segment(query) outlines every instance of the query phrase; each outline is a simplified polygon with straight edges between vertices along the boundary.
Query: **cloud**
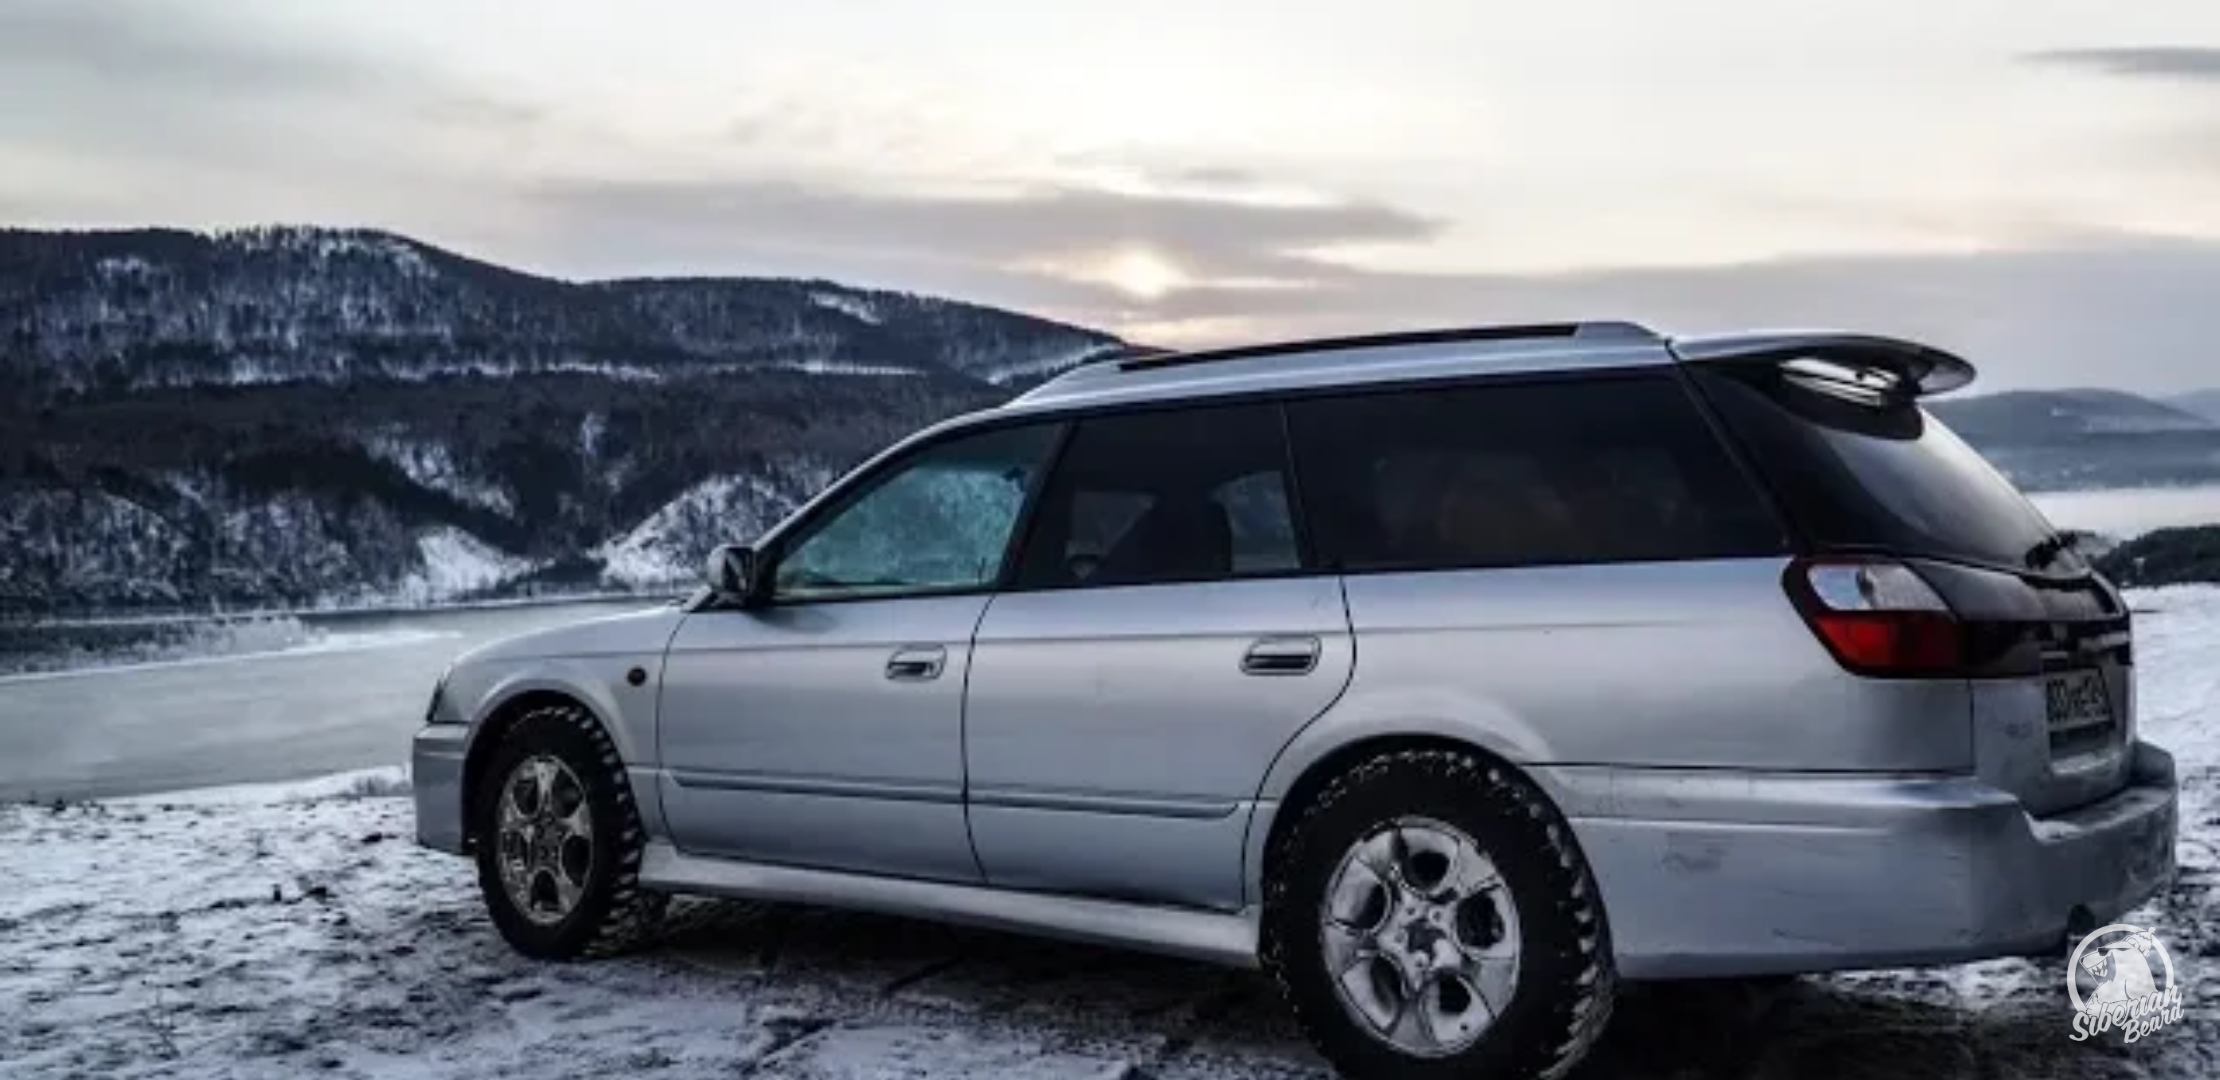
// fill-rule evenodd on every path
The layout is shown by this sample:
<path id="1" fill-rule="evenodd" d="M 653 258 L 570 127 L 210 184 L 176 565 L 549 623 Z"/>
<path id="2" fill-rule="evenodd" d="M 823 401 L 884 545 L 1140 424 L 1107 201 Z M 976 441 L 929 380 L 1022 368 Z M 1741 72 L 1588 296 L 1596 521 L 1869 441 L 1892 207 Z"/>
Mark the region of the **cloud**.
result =
<path id="1" fill-rule="evenodd" d="M 2211 343 L 2220 339 L 2220 317 L 2206 299 L 2220 291 L 2220 246 L 2116 235 L 2037 250 L 1975 254 L 1786 259 L 1727 266 L 1604 271 L 1554 275 L 1338 273 L 1295 293 L 1198 290 L 1172 294 L 1153 310 L 1168 324 L 1220 321 L 1237 312 L 1249 329 L 1275 337 L 1428 326 L 1584 319 L 1630 319 L 1679 333 L 1764 327 L 1831 326 L 1909 336 L 1961 351 L 1982 366 L 1988 387 L 2102 384 L 2175 391 L 2220 384 Z"/>
<path id="2" fill-rule="evenodd" d="M 920 110 L 901 105 L 860 109 L 847 100 L 787 93 L 766 93 L 740 102 L 724 133 L 735 147 L 763 157 L 790 160 L 799 155 L 838 155 L 844 152 L 865 159 L 897 160 L 915 151 L 932 124 Z"/>
<path id="3" fill-rule="evenodd" d="M 2023 59 L 2032 63 L 2077 67 L 2113 78 L 2220 84 L 2220 46 L 2141 46 L 2125 47 L 2062 49 L 2023 54 Z M 2123 130 L 2099 140 L 2108 144 L 2102 152 L 2148 163 L 2165 170 L 2186 169 L 2198 178 L 2207 180 L 2220 174 L 2220 128 L 2208 117 L 2183 122 L 2147 121 L 2138 124 L 2133 118 L 2123 118 Z"/>
<path id="4" fill-rule="evenodd" d="M 2026 59 L 2036 63 L 2082 67 L 2112 76 L 2204 80 L 2220 80 L 2220 47 L 2182 46 L 2139 46 L 2048 50 L 2027 54 Z"/>
<path id="5" fill-rule="evenodd" d="M 534 188 L 524 195 L 542 232 L 540 253 L 554 265 L 624 271 L 651 263 L 655 272 L 820 274 L 1016 307 L 1116 331 L 1149 343 L 1182 346 L 1390 329 L 1563 319 L 1635 319 L 1669 332 L 1819 325 L 1901 334 L 1961 350 L 1981 364 L 1988 387 L 2104 383 L 2168 391 L 2220 384 L 2210 362 L 2220 316 L 2207 299 L 2220 293 L 2220 246 L 2088 229 L 2039 230 L 2015 249 L 1966 254 L 1783 259 L 1726 266 L 1609 270 L 1549 275 L 1401 272 L 1334 261 L 1320 249 L 1426 243 L 1441 235 L 1441 220 L 1406 208 L 1360 200 L 1318 205 L 1275 205 L 1046 187 L 1010 194 L 933 196 L 864 192 L 783 181 L 685 182 L 574 180 Z M 1144 246 L 1184 270 L 1188 281 L 1145 298 L 1039 269 L 1056 256 L 1127 246 Z"/>
<path id="6" fill-rule="evenodd" d="M 417 110 L 418 117 L 431 124 L 456 128 L 501 133 L 512 133 L 531 129 L 551 119 L 550 111 L 542 107 L 461 89 L 456 89 L 428 98 Z"/>
<path id="7" fill-rule="evenodd" d="M 232 225 L 277 220 L 425 227 L 455 220 L 498 220 L 507 208 L 489 204 L 501 185 L 490 177 L 555 135 L 560 117 L 480 87 L 472 75 L 439 67 L 369 32 L 336 33 L 310 9 L 127 0 L 0 0 L 0 99 L 37 106 L 0 110 L 0 199 L 31 207 L 9 219 L 48 224 Z"/>
<path id="8" fill-rule="evenodd" d="M 158 157 L 198 138 L 221 142 L 240 133 L 264 139 L 309 130 L 345 129 L 353 141 L 399 129 L 458 130 L 498 133 L 526 130 L 550 120 L 547 109 L 487 92 L 466 75 L 436 68 L 373 38 L 335 34 L 247 16 L 245 7 L 132 0 L 8 0 L 0 5 L 0 94 L 42 107 L 0 112 L 0 135 L 31 135 L 64 146 L 146 146 Z M 289 139 L 291 152 L 311 152 L 319 148 Z"/>
<path id="9" fill-rule="evenodd" d="M 1122 249 L 1146 248 L 1197 281 L 1282 277 L 1315 269 L 1303 252 L 1324 247 L 1425 242 L 1439 236 L 1447 224 L 1440 219 L 1376 202 L 1355 201 L 1320 205 L 1275 205 L 1187 196 L 1134 195 L 1068 186 L 1039 186 L 1008 193 L 933 195 L 860 191 L 776 179 L 721 182 L 587 179 L 539 184 L 524 194 L 544 215 L 584 243 L 607 241 L 690 252 L 713 263 L 739 252 L 796 249 L 1003 266 L 1082 258 Z"/>
<path id="10" fill-rule="evenodd" d="M 1850 223 L 1808 231 L 1935 248 L 1939 240 L 1986 254 L 1796 259 L 1733 266 L 1526 276 L 1389 270 L 1390 261 L 1430 247 L 1429 260 L 1515 258 L 1524 224 L 1487 187 L 1533 183 L 1539 174 L 1444 153 L 1445 171 L 1347 153 L 1275 162 L 1271 145 L 1051 138 L 892 75 L 810 73 L 817 80 L 742 79 L 697 115 L 630 125 L 585 83 L 513 101 L 491 65 L 446 67 L 368 19 L 344 19 L 319 6 L 114 0 L 0 0 L 0 98 L 35 106 L 0 111 L 0 218 L 58 224 L 225 224 L 274 219 L 385 225 L 531 269 L 574 276 L 740 273 L 824 277 L 978 299 L 1182 344 L 1393 328 L 1574 317 L 1635 318 L 1676 330 L 1819 322 L 1903 333 L 1967 350 L 2001 383 L 2215 384 L 2207 342 L 2220 339 L 2220 249 L 2089 230 L 2030 191 L 1828 202 L 1751 172 L 1762 192 L 1713 192 L 1747 223 Z M 2122 78 L 2220 80 L 2220 46 L 2053 49 L 2022 60 Z M 1565 188 L 1598 222 L 1660 213 L 1657 186 L 1631 199 L 1623 186 Z M 1415 202 L 1365 197 L 1368 184 L 1437 173 L 1436 180 L 1404 187 L 1470 213 L 1456 224 Z M 2208 127 L 2171 152 L 2212 162 Z"/>
<path id="11" fill-rule="evenodd" d="M 299 168 L 342 154 L 389 124 L 397 97 L 429 84 L 420 74 L 325 41 L 301 38 L 208 4 L 170 4 L 144 0 L 17 0 L 0 4 L 0 98 L 40 106 L 0 110 L 0 159 L 41 155 L 80 167 L 97 166 L 120 178 L 135 172 L 178 169 L 249 173 Z M 349 132 L 345 140 L 303 137 L 336 130 Z"/>
<path id="12" fill-rule="evenodd" d="M 1205 165 L 1180 168 L 1169 171 L 1167 178 L 1175 182 L 1207 186 L 1239 187 L 1260 185 L 1262 181 L 1260 176 L 1252 170 L 1228 166 Z"/>
<path id="13" fill-rule="evenodd" d="M 218 16 L 213 5 L 174 5 L 135 0 L 13 0 L 0 6 L 0 70 L 65 72 L 123 86 L 165 86 L 193 95 L 334 93 L 354 91 L 377 81 L 378 69 L 360 56 L 259 33 Z M 178 105 L 178 99 L 161 99 L 163 109 Z"/>

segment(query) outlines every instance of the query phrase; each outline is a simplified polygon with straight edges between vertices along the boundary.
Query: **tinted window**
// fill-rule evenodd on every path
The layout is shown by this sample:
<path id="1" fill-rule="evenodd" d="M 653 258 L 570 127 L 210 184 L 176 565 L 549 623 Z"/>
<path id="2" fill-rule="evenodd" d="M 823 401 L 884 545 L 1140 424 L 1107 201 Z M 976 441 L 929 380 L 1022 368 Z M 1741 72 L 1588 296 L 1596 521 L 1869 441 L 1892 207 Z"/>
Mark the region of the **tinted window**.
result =
<path id="1" fill-rule="evenodd" d="M 1299 570 L 1301 562 L 1291 507 L 1288 500 L 1284 450 L 1280 465 L 1269 470 L 1250 473 L 1221 484 L 1211 491 L 1208 500 L 1227 516 L 1233 541 L 1232 562 L 1235 575 Z"/>
<path id="2" fill-rule="evenodd" d="M 1791 514 L 1816 545 L 1835 548 L 1870 548 L 1961 559 L 2019 569 L 2076 570 L 2079 556 L 2048 542 L 2054 531 L 2040 513 L 1974 450 L 1915 403 L 1849 396 L 1775 368 L 1750 371 L 1699 370 L 1696 379 L 1774 482 Z"/>
<path id="3" fill-rule="evenodd" d="M 1305 498 L 1321 555 L 1351 569 L 1473 567 L 1751 556 L 1785 551 L 1785 539 L 1765 501 L 1734 465 L 1676 377 L 1660 375 L 1401 391 L 1295 403 L 1289 407 Z"/>
<path id="4" fill-rule="evenodd" d="M 1043 466 L 1054 439 L 1054 428 L 1038 426 L 979 433 L 935 444 L 889 468 L 841 506 L 809 523 L 777 564 L 772 589 L 774 598 L 787 601 L 959 591 L 989 587 L 999 578 L 1008 543 L 1033 477 Z"/>
<path id="5" fill-rule="evenodd" d="M 1081 420 L 1050 481 L 1018 572 L 1020 587 L 1049 588 L 1205 581 L 1298 569 L 1301 565 L 1287 490 L 1287 458 L 1279 416 L 1272 405 L 1209 407 Z"/>

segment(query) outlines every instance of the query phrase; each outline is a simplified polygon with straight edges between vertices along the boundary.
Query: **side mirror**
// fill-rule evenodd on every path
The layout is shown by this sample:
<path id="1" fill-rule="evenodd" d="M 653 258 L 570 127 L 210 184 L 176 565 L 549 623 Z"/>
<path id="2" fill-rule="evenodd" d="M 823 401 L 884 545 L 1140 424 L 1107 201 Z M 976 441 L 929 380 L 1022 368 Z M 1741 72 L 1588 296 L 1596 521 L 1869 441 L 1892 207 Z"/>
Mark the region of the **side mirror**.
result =
<path id="1" fill-rule="evenodd" d="M 758 559 L 755 550 L 745 545 L 720 545 L 710 552 L 707 562 L 707 585 L 720 600 L 745 606 L 753 602 L 757 594 Z"/>

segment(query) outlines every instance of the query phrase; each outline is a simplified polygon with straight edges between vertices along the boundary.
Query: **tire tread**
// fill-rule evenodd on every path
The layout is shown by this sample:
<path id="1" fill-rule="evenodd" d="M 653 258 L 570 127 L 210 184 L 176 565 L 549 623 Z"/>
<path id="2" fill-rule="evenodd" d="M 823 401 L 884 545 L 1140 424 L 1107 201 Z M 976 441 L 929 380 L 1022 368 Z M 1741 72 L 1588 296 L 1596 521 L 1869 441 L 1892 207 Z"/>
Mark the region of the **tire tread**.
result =
<path id="1" fill-rule="evenodd" d="M 565 933 L 548 953 L 556 958 L 605 958 L 635 951 L 659 935 L 669 896 L 642 886 L 639 879 L 647 835 L 621 756 L 612 738 L 592 713 L 579 704 L 567 703 L 539 705 L 521 714 L 502 734 L 502 750 L 512 746 L 539 747 L 549 725 L 568 730 L 582 738 L 593 760 L 581 762 L 581 781 L 606 786 L 619 813 L 612 836 L 597 836 L 597 842 L 607 838 L 615 860 L 609 880 L 606 908 L 584 933 Z M 488 903 L 500 903 L 489 888 Z M 498 782 L 489 771 L 488 784 Z"/>
<path id="2" fill-rule="evenodd" d="M 1394 787 L 1422 777 L 1445 781 L 1535 821 L 1552 856 L 1545 867 L 1550 895 L 1557 897 L 1558 914 L 1578 929 L 1574 975 L 1560 991 L 1565 997 L 1549 1030 L 1524 1053 L 1514 1074 L 1544 1080 L 1560 1080 L 1588 1056 L 1609 1024 L 1616 998 L 1617 979 L 1607 922 L 1593 876 L 1564 819 L 1537 786 L 1508 767 L 1467 752 L 1445 749 L 1412 749 L 1386 752 L 1365 760 L 1338 775 L 1307 804 L 1268 857 L 1264 904 L 1263 964 L 1305 1037 L 1345 1074 L 1363 1075 L 1359 1065 L 1343 1048 L 1330 1024 L 1342 1022 L 1341 1016 L 1321 1017 L 1294 984 L 1284 962 L 1283 917 L 1294 875 L 1288 870 L 1307 864 L 1306 842 L 1319 831 L 1317 825 L 1355 795 L 1381 786 Z"/>

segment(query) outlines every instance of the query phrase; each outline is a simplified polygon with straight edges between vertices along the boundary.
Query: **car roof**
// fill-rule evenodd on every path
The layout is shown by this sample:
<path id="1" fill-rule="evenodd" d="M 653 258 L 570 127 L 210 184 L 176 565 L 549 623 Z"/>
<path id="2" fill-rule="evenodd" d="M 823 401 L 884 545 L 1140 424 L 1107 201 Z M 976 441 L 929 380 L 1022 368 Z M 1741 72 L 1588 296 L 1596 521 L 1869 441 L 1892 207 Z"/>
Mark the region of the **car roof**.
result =
<path id="1" fill-rule="evenodd" d="M 1076 408 L 1249 393 L 1508 374 L 1570 372 L 1669 366 L 1680 363 L 1753 364 L 1815 357 L 1893 379 L 1907 394 L 1941 393 L 1970 384 L 1975 374 L 1970 363 L 1937 349 L 1901 339 L 1828 330 L 1755 332 L 1696 337 L 1667 337 L 1637 323 L 1613 320 L 1462 328 L 1297 341 L 1194 352 L 1137 350 L 1077 367 L 990 412 L 1050 412 Z"/>

